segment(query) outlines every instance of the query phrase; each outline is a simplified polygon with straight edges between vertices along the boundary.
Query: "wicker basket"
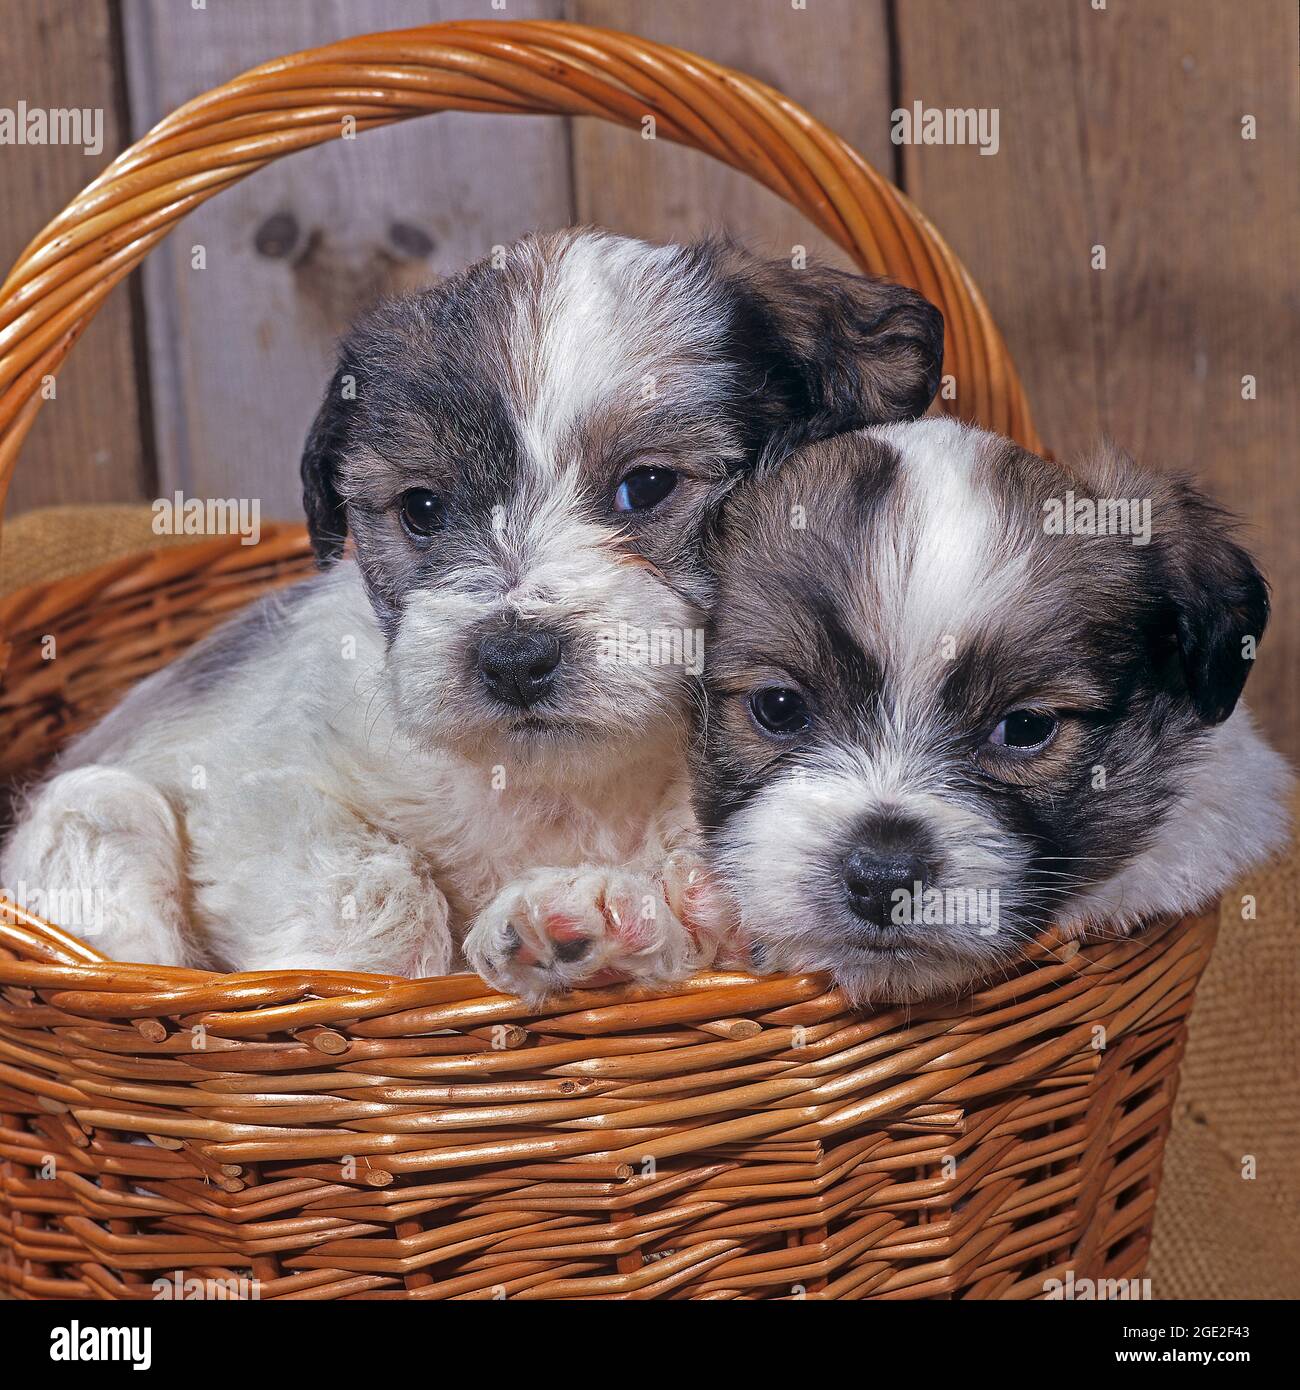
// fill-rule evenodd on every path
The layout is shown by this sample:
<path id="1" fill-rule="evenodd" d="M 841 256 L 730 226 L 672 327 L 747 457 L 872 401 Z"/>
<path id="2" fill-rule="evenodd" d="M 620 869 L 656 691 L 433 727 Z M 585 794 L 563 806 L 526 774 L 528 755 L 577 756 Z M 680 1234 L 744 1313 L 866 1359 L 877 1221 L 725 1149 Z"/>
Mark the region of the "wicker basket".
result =
<path id="1" fill-rule="evenodd" d="M 15 909 L 0 924 L 0 1286 L 19 1296 L 151 1299 L 165 1291 L 251 1292 L 262 1298 L 691 1298 L 1036 1297 L 1056 1278 L 1134 1278 L 1142 1272 L 1191 995 L 1214 940 L 1212 917 L 1160 924 L 1135 941 L 1038 942 L 1014 974 L 957 1005 L 854 1015 L 823 978 L 702 974 L 671 996 L 617 989 L 582 992 L 535 1013 L 468 976 L 419 981 L 324 972 L 227 975 L 111 962 L 65 933 Z M 30 245 L 0 290 L 0 494 L 51 374 L 109 291 L 190 208 L 279 155 L 336 137 L 346 115 L 363 129 L 439 110 L 591 115 L 633 126 L 652 112 L 660 134 L 744 170 L 798 207 L 863 266 L 916 286 L 945 310 L 954 411 L 1037 446 L 1020 388 L 997 331 L 969 277 L 925 219 L 839 139 L 770 87 L 698 57 L 615 32 L 551 23 L 466 23 L 365 37 L 269 63 L 184 106 L 118 159 Z M 0 696 L 0 769 L 8 778 L 35 772 L 68 736 L 243 602 L 310 569 L 305 533 L 284 526 L 249 548 L 230 538 L 134 557 L 0 602 L 7 668 Z"/>

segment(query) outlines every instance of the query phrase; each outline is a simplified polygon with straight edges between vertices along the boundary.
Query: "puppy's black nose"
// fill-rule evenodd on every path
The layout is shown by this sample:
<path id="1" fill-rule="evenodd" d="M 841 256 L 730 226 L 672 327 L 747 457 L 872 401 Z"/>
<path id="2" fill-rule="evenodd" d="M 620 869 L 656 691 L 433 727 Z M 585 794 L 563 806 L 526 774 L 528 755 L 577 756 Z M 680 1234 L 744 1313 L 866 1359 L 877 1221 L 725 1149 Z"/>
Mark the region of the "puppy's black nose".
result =
<path id="1" fill-rule="evenodd" d="M 478 650 L 478 665 L 483 681 L 494 696 L 504 703 L 520 707 L 528 707 L 543 698 L 553 683 L 554 674 L 560 663 L 562 649 L 560 639 L 551 632 L 529 628 L 516 628 L 489 635 L 481 639 Z"/>
<path id="2" fill-rule="evenodd" d="M 843 863 L 843 878 L 850 907 L 859 918 L 881 928 L 887 928 L 912 918 L 898 894 L 906 893 L 909 900 L 920 883 L 923 887 L 928 870 L 927 864 L 920 856 L 906 853 L 859 848 L 849 853 Z M 894 915 L 901 902 L 904 916 Z M 913 910 L 919 912 L 920 904 L 916 904 Z"/>

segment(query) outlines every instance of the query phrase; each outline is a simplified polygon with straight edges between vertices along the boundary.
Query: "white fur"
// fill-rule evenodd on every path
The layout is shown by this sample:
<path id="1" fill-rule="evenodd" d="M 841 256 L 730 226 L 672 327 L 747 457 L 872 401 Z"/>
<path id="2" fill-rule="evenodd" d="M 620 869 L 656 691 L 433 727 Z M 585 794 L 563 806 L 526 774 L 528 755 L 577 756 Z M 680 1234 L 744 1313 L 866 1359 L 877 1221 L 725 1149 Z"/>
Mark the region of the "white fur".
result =
<path id="1" fill-rule="evenodd" d="M 565 454 L 575 427 L 592 411 L 635 407 L 639 392 L 700 389 L 711 374 L 726 373 L 724 308 L 705 273 L 680 270 L 683 252 L 587 231 L 513 247 L 526 285 L 497 357 L 487 352 L 483 370 L 495 372 L 529 465 L 488 531 L 467 531 L 457 568 L 405 593 L 391 644 L 385 643 L 355 564 L 346 560 L 287 601 L 268 599 L 240 620 L 225 676 L 199 679 L 216 662 L 201 649 L 138 687 L 110 717 L 64 752 L 51 780 L 31 792 L 17 832 L 0 855 L 0 882 L 54 901 L 59 893 L 90 885 L 101 903 L 96 944 L 112 957 L 244 969 L 309 966 L 438 975 L 460 963 L 458 948 L 476 915 L 495 900 L 492 930 L 507 926 L 500 907 L 526 873 L 530 892 L 554 898 L 556 885 L 606 885 L 614 873 L 664 889 L 664 860 L 692 831 L 683 762 L 691 689 L 681 666 L 601 659 L 605 641 L 622 627 L 674 631 L 698 627 L 703 617 L 649 568 L 620 552 L 615 527 L 594 522 L 582 495 L 582 460 Z M 483 631 L 519 623 L 559 630 L 564 642 L 565 701 L 528 710 L 505 709 L 485 691 L 474 664 Z M 649 980 L 710 957 L 667 910 L 657 952 L 630 946 L 629 974 Z M 499 984 L 539 991 L 539 970 L 481 950 L 475 960 Z M 611 936 L 599 964 L 613 969 L 622 945 Z M 646 362 L 660 362 L 664 381 L 642 380 Z M 552 984 L 577 972 L 557 961 Z"/>
<path id="2" fill-rule="evenodd" d="M 882 612 L 890 616 L 890 633 L 899 663 L 914 669 L 923 653 L 942 661 L 940 643 L 945 636 L 956 635 L 969 619 L 1022 591 L 1023 556 L 997 554 L 998 531 L 991 500 L 973 484 L 972 474 L 979 452 L 966 447 L 971 437 L 956 420 L 936 418 L 903 426 L 877 427 L 872 431 L 900 450 L 907 525 L 914 537 L 905 560 L 888 535 L 882 533 L 869 558 L 868 573 Z"/>
<path id="3" fill-rule="evenodd" d="M 520 302 L 511 334 L 513 353 L 531 369 L 515 375 L 515 407 L 522 437 L 539 474 L 553 473 L 572 461 L 563 457 L 563 446 L 570 427 L 610 399 L 631 403 L 648 393 L 666 396 L 687 380 L 692 391 L 708 385 L 708 376 L 726 377 L 733 370 L 722 352 L 727 321 L 715 285 L 701 269 L 689 274 L 681 268 L 681 249 L 586 230 L 570 239 L 558 258 L 541 258 L 535 245 L 526 242 L 517 253 L 535 258 L 542 285 L 539 299 Z M 660 376 L 646 376 L 647 355 L 636 350 L 637 343 L 672 342 L 677 365 L 665 365 Z M 670 276 L 671 292 L 663 292 Z"/>
<path id="4" fill-rule="evenodd" d="M 412 974 L 441 974 L 458 962 L 454 945 L 475 914 L 513 880 L 542 866 L 627 865 L 657 869 L 690 829 L 676 725 L 662 721 L 640 742 L 629 735 L 615 757 L 601 759 L 589 747 L 571 761 L 520 759 L 494 776 L 494 767 L 423 745 L 407 736 L 389 665 L 355 566 L 346 561 L 310 584 L 308 596 L 289 607 L 280 640 L 211 691 L 184 698 L 165 672 L 140 685 L 105 723 L 69 747 L 54 778 L 36 789 L 0 863 L 0 882 L 45 891 L 91 886 L 106 893 L 103 932 L 93 943 L 114 958 L 247 969 L 328 967 Z"/>

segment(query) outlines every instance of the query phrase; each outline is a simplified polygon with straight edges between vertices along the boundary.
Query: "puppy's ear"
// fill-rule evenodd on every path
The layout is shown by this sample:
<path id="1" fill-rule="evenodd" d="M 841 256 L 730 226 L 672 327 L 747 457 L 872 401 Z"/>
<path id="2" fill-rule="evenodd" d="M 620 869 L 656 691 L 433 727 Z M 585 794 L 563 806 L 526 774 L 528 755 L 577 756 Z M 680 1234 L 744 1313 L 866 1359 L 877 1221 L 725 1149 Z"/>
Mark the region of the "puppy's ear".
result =
<path id="1" fill-rule="evenodd" d="M 716 279 L 730 304 L 732 352 L 741 367 L 748 422 L 766 434 L 756 444 L 765 457 L 780 456 L 795 446 L 866 425 L 914 418 L 924 413 L 939 386 L 943 355 L 944 326 L 941 312 L 918 293 L 887 280 L 813 265 L 797 270 L 788 261 L 762 261 L 734 242 L 715 238 L 692 248 Z"/>
<path id="2" fill-rule="evenodd" d="M 1233 519 L 1198 490 L 1187 478 L 1179 476 L 1166 480 L 1165 506 L 1156 508 L 1155 522 L 1167 589 L 1186 691 L 1201 721 L 1215 725 L 1227 719 L 1235 708 L 1252 666 L 1254 651 L 1266 628 L 1270 607 L 1268 586 L 1249 554 L 1232 539 Z"/>
<path id="3" fill-rule="evenodd" d="M 318 564 L 323 567 L 338 559 L 343 553 L 347 530 L 346 510 L 338 488 L 338 474 L 342 459 L 348 409 L 351 403 L 346 393 L 355 378 L 340 361 L 308 434 L 301 461 L 304 506 L 313 549 Z"/>

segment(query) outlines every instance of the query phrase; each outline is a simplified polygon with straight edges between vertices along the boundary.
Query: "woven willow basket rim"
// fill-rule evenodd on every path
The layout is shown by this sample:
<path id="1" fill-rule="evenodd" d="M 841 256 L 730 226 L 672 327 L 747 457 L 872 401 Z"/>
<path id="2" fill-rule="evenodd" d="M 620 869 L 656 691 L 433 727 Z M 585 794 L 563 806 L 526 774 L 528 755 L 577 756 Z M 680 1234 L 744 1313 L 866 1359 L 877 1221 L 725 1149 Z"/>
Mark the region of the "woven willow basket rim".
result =
<path id="1" fill-rule="evenodd" d="M 1006 974 L 956 1001 L 856 1012 L 824 976 L 704 972 L 670 991 L 587 989 L 532 1009 L 467 975 L 422 980 L 319 970 L 231 974 L 111 961 L 72 935 L 10 904 L 0 915 L 0 1282 L 25 1297 L 149 1298 L 148 1270 L 252 1270 L 270 1297 L 780 1297 L 795 1283 L 811 1297 L 1032 1296 L 1067 1262 L 1108 1275 L 1141 1271 L 1191 995 L 1214 940 L 1214 915 L 1158 923 L 1136 938 L 1078 941 L 1045 931 Z M 1040 448 L 1003 341 L 968 273 L 919 211 L 834 134 L 772 87 L 698 56 L 609 29 L 530 21 L 454 23 L 359 37 L 265 63 L 180 107 L 116 160 L 29 244 L 0 289 L 0 503 L 49 374 L 56 372 L 103 299 L 187 211 L 278 156 L 335 138 L 346 115 L 362 130 L 441 110 L 593 116 L 634 127 L 653 114 L 659 134 L 742 170 L 800 209 L 863 268 L 915 286 L 945 312 L 949 411 Z M 0 599 L 0 777 L 37 767 L 128 684 L 161 665 L 255 593 L 309 572 L 310 550 L 301 525 L 268 525 L 257 547 L 230 537 L 144 553 Z M 41 660 L 42 633 L 59 632 L 59 661 Z M 59 1181 L 39 1180 L 44 1154 L 58 1154 Z M 355 1176 L 340 1176 L 343 1155 L 361 1161 Z"/>

